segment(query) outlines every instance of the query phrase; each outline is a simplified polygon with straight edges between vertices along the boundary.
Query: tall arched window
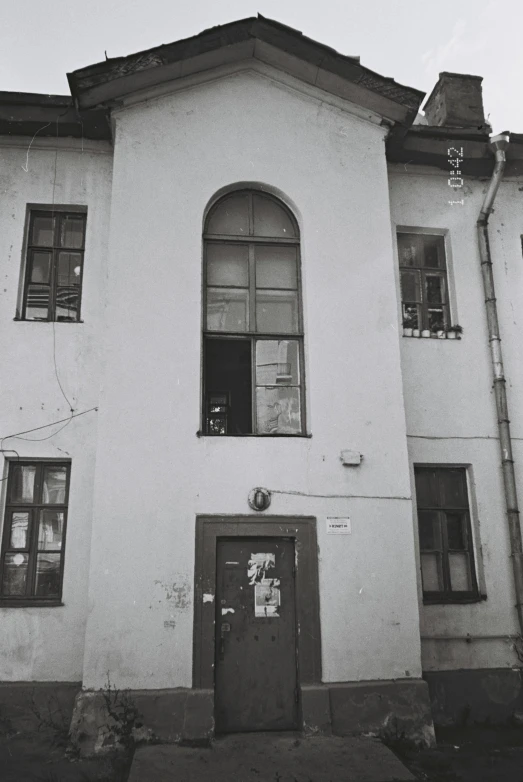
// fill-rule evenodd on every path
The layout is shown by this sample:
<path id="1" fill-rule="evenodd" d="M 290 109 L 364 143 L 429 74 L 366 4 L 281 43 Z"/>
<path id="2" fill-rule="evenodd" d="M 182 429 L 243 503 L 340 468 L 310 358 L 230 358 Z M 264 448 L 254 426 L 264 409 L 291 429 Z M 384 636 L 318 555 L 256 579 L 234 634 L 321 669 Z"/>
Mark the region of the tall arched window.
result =
<path id="1" fill-rule="evenodd" d="M 254 191 L 236 191 L 220 199 L 209 211 L 204 228 L 204 373 L 203 428 L 205 433 L 217 435 L 299 435 L 304 433 L 303 328 L 300 285 L 299 230 L 294 217 L 284 205 L 272 196 Z"/>

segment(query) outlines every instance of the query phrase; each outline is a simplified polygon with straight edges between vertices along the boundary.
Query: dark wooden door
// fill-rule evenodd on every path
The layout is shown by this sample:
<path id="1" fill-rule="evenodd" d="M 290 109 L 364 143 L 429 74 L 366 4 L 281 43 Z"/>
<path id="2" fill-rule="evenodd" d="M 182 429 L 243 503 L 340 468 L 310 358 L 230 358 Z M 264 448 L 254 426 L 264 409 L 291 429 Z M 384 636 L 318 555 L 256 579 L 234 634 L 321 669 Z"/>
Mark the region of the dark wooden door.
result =
<path id="1" fill-rule="evenodd" d="M 217 732 L 280 730 L 290 730 L 298 727 L 294 541 L 281 538 L 245 538 L 218 540 L 217 553 L 216 625 L 215 685 L 215 712 Z"/>

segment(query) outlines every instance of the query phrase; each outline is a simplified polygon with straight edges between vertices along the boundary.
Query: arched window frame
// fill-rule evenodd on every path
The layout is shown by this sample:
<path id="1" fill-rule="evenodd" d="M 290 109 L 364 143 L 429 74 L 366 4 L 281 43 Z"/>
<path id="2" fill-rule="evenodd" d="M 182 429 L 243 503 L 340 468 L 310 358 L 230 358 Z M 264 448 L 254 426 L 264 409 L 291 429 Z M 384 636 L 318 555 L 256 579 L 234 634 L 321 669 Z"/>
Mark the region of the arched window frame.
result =
<path id="1" fill-rule="evenodd" d="M 295 217 L 287 206 L 279 199 L 263 191 L 242 189 L 229 192 L 213 203 L 205 218 L 203 237 L 203 381 L 201 433 L 206 435 L 253 436 L 306 436 L 306 423 L 304 360 L 304 338 L 299 227 Z M 207 318 L 208 308 L 208 290 L 214 286 L 208 280 L 209 248 L 211 244 L 246 246 L 248 250 L 248 289 L 246 327 L 242 330 L 210 328 Z M 296 252 L 296 287 L 288 290 L 296 293 L 296 327 L 285 330 L 257 330 L 257 301 L 256 294 L 263 290 L 256 285 L 256 250 L 258 246 L 279 247 L 294 247 Z M 214 340 L 233 341 L 237 347 L 250 345 L 250 427 L 239 427 L 230 423 L 229 412 L 230 399 L 225 395 L 216 394 L 209 379 L 208 363 L 207 358 Z M 278 351 L 282 343 L 296 343 L 292 348 L 293 368 L 290 372 L 289 385 L 265 385 L 257 381 L 257 344 L 278 341 Z M 256 196 L 273 202 L 286 216 L 292 226 L 294 236 L 276 236 L 254 235 L 254 201 Z M 214 214 L 230 199 L 239 196 L 247 197 L 248 205 L 249 228 L 248 233 L 214 233 L 209 230 Z M 263 402 L 258 403 L 258 393 L 279 387 L 296 389 L 290 394 L 295 398 L 288 402 L 291 413 L 285 426 L 285 411 L 277 416 L 277 425 L 260 419 Z M 297 395 L 299 416 L 292 410 Z M 225 424 L 220 425 L 220 415 Z M 281 411 L 281 406 L 273 406 Z"/>

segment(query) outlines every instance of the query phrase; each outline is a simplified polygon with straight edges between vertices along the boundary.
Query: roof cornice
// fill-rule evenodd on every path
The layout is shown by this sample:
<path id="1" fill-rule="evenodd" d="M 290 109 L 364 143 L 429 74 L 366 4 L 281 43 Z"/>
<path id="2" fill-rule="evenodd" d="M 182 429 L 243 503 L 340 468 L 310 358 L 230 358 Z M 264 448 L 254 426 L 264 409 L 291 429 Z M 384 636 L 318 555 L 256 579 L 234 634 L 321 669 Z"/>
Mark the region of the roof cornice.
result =
<path id="1" fill-rule="evenodd" d="M 361 106 L 377 113 L 391 123 L 411 124 L 424 97 L 423 92 L 401 85 L 362 66 L 358 58 L 341 55 L 329 47 L 303 36 L 300 32 L 263 17 L 257 16 L 209 29 L 196 36 L 125 57 L 113 58 L 75 71 L 67 75 L 75 103 L 82 109 L 113 105 L 131 93 L 228 64 L 252 59 L 259 59 L 327 92 L 356 102 Z"/>

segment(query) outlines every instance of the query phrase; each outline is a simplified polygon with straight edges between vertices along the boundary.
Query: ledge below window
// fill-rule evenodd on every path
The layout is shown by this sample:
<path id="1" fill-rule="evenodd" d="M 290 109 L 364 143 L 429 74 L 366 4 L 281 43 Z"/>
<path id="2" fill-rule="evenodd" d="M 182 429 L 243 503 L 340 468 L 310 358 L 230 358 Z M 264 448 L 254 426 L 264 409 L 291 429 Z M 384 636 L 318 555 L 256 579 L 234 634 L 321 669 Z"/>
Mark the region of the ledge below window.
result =
<path id="1" fill-rule="evenodd" d="M 487 594 L 479 594 L 466 597 L 451 597 L 443 595 L 439 597 L 423 597 L 423 605 L 445 605 L 468 604 L 482 602 L 487 600 Z"/>
<path id="2" fill-rule="evenodd" d="M 3 599 L 0 598 L 0 609 L 5 608 L 39 608 L 60 607 L 66 605 L 59 600 L 42 600 L 20 599 L 21 600 Z"/>
<path id="3" fill-rule="evenodd" d="M 312 434 L 292 433 L 259 434 L 253 433 L 240 433 L 220 434 L 216 434 L 199 431 L 195 432 L 197 437 L 208 437 L 217 439 L 222 438 L 245 438 L 249 437 L 262 439 L 277 438 L 297 438 L 308 439 L 312 438 Z"/>
<path id="4" fill-rule="evenodd" d="M 444 331 L 433 333 L 428 330 L 423 330 L 403 328 L 403 336 L 417 339 L 424 338 L 422 339 L 457 340 L 461 340 L 461 334 L 454 332 L 444 332 Z"/>

